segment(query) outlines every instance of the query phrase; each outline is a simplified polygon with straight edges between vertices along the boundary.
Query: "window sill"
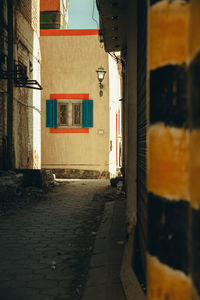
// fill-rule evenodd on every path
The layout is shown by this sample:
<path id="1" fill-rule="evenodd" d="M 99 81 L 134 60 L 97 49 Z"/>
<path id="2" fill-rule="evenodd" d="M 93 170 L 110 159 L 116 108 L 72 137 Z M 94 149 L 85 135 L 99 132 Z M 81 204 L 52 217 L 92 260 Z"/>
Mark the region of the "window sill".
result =
<path id="1" fill-rule="evenodd" d="M 89 128 L 50 128 L 50 133 L 89 133 Z"/>

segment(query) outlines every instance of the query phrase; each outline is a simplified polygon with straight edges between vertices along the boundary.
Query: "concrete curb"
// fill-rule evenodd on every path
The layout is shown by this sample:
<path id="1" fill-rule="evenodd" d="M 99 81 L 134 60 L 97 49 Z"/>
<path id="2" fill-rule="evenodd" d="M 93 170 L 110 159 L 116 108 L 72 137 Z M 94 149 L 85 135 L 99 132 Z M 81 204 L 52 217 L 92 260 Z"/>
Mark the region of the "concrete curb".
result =
<path id="1" fill-rule="evenodd" d="M 129 239 L 125 247 L 123 258 L 122 266 L 120 276 L 123 286 L 127 299 L 128 300 L 146 300 L 146 297 L 140 285 L 131 265 L 132 263 L 132 259 L 134 240 L 134 231 L 129 237 Z"/>
<path id="2" fill-rule="evenodd" d="M 103 218 L 96 237 L 94 249 L 90 264 L 90 269 L 86 286 L 83 296 L 82 300 L 126 300 L 123 290 L 120 279 L 120 272 L 123 254 L 126 233 L 125 220 L 125 205 L 124 201 L 119 200 L 115 201 L 107 202 L 105 206 Z"/>

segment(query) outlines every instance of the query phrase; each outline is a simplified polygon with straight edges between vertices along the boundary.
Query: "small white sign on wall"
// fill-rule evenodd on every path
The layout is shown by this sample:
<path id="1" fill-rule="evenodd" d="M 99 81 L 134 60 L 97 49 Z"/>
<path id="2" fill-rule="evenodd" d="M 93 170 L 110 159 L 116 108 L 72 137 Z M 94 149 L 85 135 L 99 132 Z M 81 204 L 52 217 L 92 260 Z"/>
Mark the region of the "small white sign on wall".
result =
<path id="1" fill-rule="evenodd" d="M 103 135 L 104 134 L 104 130 L 102 129 L 98 129 L 98 133 L 99 135 Z"/>

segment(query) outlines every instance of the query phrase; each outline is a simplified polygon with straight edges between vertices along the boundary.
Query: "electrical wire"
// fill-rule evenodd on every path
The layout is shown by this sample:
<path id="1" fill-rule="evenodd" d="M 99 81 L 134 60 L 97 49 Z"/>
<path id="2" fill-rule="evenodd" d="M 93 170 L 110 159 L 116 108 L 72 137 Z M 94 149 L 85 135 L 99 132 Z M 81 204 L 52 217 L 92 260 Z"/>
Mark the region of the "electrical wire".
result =
<path id="1" fill-rule="evenodd" d="M 118 63 L 119 63 L 120 59 L 118 58 L 114 52 L 108 52 L 111 57 Z"/>
<path id="2" fill-rule="evenodd" d="M 93 4 L 92 17 L 93 21 L 96 23 L 97 27 L 98 30 L 99 26 L 98 22 L 94 17 L 95 1 L 96 0 L 93 0 Z"/>
<path id="3" fill-rule="evenodd" d="M 119 60 L 120 61 L 119 57 L 114 53 L 116 52 L 113 52 L 113 54 L 118 64 Z"/>
<path id="4" fill-rule="evenodd" d="M 23 102 L 17 98 L 15 97 L 13 97 L 14 100 L 18 102 L 22 105 L 27 106 L 25 107 L 31 108 L 35 110 L 39 113 L 42 114 L 42 113 L 37 107 L 29 105 Z M 9 93 L 4 90 L 0 90 L 0 93 L 7 94 Z"/>

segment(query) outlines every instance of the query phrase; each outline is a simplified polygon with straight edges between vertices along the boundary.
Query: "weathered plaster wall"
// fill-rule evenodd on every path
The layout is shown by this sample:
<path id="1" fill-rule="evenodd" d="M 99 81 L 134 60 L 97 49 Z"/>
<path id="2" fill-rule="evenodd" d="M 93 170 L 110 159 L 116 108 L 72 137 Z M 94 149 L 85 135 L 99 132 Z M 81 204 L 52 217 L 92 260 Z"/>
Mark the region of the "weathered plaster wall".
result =
<path id="1" fill-rule="evenodd" d="M 41 94 L 39 90 L 31 90 L 33 89 L 14 87 L 14 116 L 13 125 L 15 157 L 15 168 L 41 168 L 41 151 L 40 147 L 41 142 L 40 135 L 41 131 L 40 126 L 40 119 L 41 117 L 39 112 L 40 108 Z M 39 8 L 35 11 L 35 15 L 32 14 L 32 8 L 33 2 L 30 6 L 31 11 L 29 20 L 26 19 L 20 11 L 16 11 L 16 22 L 17 26 L 16 30 L 17 34 L 14 47 L 16 61 L 24 64 L 27 68 L 27 74 L 29 78 L 40 82 L 40 51 L 39 38 L 37 34 L 39 26 L 39 20 L 38 16 Z M 33 107 L 37 108 L 39 110 L 35 110 Z M 35 23 L 35 18 L 38 21 Z"/>
<path id="2" fill-rule="evenodd" d="M 40 13 L 40 1 L 38 0 L 34 0 L 28 1 L 24 0 L 20 0 L 19 3 L 19 9 L 21 13 L 23 16 L 31 26 L 34 32 L 36 32 L 39 37 L 39 28 L 40 17 L 39 19 Z"/>
<path id="3" fill-rule="evenodd" d="M 42 70 L 42 83 L 43 87 L 42 98 L 42 168 L 59 168 L 82 169 L 105 171 L 109 171 L 109 78 L 107 73 L 104 80 L 103 97 L 99 97 L 99 86 L 96 73 L 96 69 L 102 65 L 108 73 L 108 56 L 100 46 L 99 48 L 98 35 L 82 35 L 78 36 L 41 36 Z M 94 109 L 93 113 L 94 127 L 89 129 L 89 133 L 50 133 L 50 129 L 46 127 L 46 101 L 52 93 L 59 94 L 89 93 L 89 98 L 94 101 Z"/>
<path id="4" fill-rule="evenodd" d="M 14 91 L 13 98 L 13 167 L 16 168 L 40 168 L 41 163 L 40 134 L 40 113 L 32 108 L 34 106 L 40 110 L 40 91 L 16 87 L 15 81 L 13 87 Z M 37 0 L 28 1 L 22 0 L 14 3 L 13 11 L 14 15 L 13 29 L 14 35 L 14 42 L 13 46 L 14 50 L 14 60 L 16 65 L 22 63 L 27 69 L 27 75 L 30 79 L 34 79 L 40 82 L 40 56 L 39 33 L 39 1 Z M 7 79 L 5 80 L 0 80 L 0 133 L 0 168 L 7 168 L 7 153 L 8 149 L 7 142 L 8 137 L 7 128 L 7 98 L 6 94 L 7 88 Z M 6 65 L 8 53 L 7 34 L 7 29 L 2 27 L 3 22 L 1 25 L 1 36 L 2 42 L 0 48 L 1 52 L 5 57 L 5 62 L 3 65 L 4 71 L 8 70 Z M 2 19 L 7 23 L 6 7 L 7 3 L 4 0 L 1 4 Z"/>

